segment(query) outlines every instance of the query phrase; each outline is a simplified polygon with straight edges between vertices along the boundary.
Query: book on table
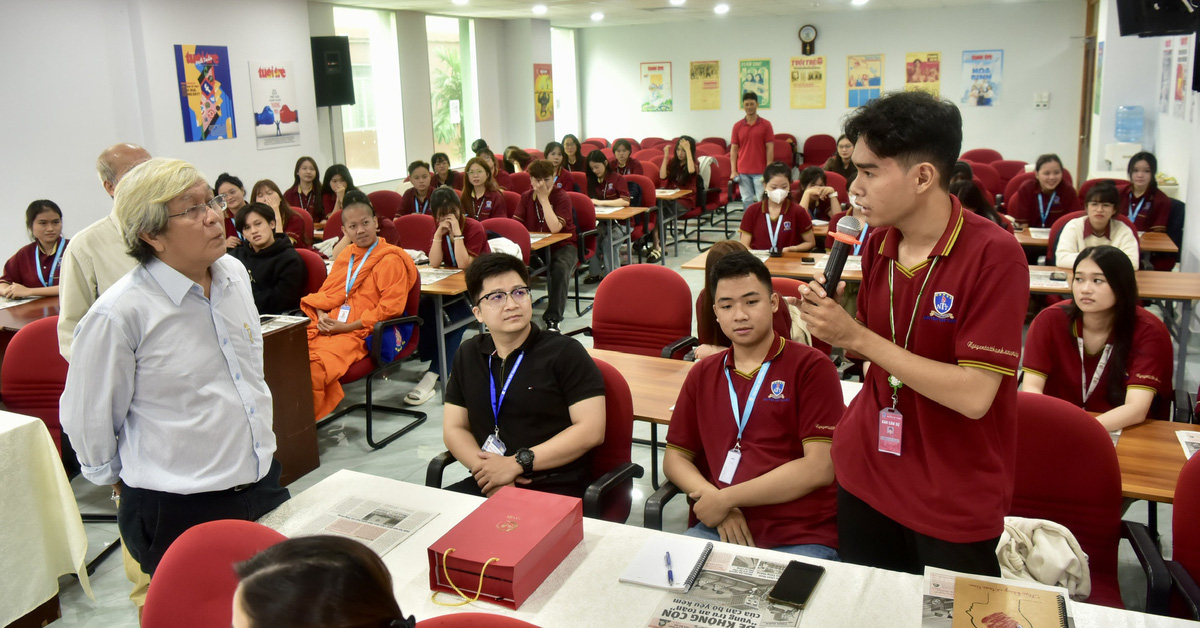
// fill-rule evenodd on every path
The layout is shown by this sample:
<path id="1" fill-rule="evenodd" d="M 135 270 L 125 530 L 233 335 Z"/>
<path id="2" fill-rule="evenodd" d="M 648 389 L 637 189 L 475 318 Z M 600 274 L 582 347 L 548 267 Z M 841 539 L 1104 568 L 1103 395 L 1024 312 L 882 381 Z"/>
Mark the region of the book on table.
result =
<path id="1" fill-rule="evenodd" d="M 980 576 L 926 567 L 923 587 L 922 628 L 989 628 L 995 626 L 1031 628 L 1074 628 L 1074 623 L 1069 612 L 1066 590 L 1036 582 Z"/>

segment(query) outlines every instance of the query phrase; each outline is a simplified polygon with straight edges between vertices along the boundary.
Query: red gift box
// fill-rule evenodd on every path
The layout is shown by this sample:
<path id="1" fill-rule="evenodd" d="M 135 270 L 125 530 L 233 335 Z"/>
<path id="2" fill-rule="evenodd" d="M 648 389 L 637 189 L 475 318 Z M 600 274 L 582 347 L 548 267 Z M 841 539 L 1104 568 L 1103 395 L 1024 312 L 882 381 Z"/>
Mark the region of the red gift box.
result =
<path id="1" fill-rule="evenodd" d="M 581 499 L 514 487 L 503 487 L 428 548 L 431 590 L 459 595 L 454 586 L 470 600 L 479 591 L 478 597 L 515 610 L 521 605 L 582 539 L 582 504 Z"/>

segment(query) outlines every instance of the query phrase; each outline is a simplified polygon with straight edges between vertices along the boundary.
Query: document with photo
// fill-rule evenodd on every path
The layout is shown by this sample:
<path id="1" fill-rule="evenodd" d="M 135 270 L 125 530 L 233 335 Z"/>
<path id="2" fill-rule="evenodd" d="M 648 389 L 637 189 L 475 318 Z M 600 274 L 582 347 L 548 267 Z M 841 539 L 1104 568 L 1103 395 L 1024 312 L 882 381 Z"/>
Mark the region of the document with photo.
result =
<path id="1" fill-rule="evenodd" d="M 711 626 L 722 626 L 728 628 L 795 628 L 800 623 L 802 609 L 771 602 L 767 596 L 786 567 L 787 563 L 714 551 L 710 555 L 689 593 L 683 594 L 669 592 L 663 597 L 646 627 L 655 628 L 707 628 Z"/>
<path id="2" fill-rule="evenodd" d="M 306 524 L 297 532 L 297 536 L 329 534 L 347 537 L 360 541 L 382 556 L 410 536 L 438 514 L 399 506 L 354 498 L 346 498 Z"/>

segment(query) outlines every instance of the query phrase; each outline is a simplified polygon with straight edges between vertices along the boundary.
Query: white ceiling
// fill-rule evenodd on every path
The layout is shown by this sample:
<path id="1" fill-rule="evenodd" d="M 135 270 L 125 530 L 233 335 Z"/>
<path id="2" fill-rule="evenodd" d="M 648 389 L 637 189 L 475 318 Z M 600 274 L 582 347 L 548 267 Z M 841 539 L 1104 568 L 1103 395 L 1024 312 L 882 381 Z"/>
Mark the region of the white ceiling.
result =
<path id="1" fill-rule="evenodd" d="M 455 5 L 449 0 L 333 0 L 333 4 L 393 10 L 407 10 L 451 16 L 506 19 L 529 18 L 547 19 L 556 27 L 578 27 L 632 25 L 757 16 L 797 16 L 818 12 L 952 7 L 1033 2 L 1063 2 L 1079 0 L 871 0 L 863 7 L 852 6 L 849 0 L 688 0 L 680 7 L 671 6 L 668 0 L 468 0 L 468 5 Z M 730 6 L 728 14 L 717 16 L 712 8 L 722 2 Z M 531 9 L 537 3 L 545 4 L 549 9 L 545 15 L 534 15 Z M 604 13 L 604 20 L 595 23 L 590 16 L 596 12 Z"/>

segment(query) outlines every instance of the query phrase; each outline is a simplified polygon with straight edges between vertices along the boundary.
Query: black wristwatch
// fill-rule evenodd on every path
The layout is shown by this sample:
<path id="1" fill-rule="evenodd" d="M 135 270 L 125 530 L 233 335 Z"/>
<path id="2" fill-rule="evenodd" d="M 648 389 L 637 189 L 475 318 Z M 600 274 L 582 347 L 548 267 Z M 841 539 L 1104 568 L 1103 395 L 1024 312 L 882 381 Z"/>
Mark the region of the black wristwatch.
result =
<path id="1" fill-rule="evenodd" d="M 517 463 L 521 465 L 524 475 L 529 475 L 533 473 L 534 455 L 531 449 L 525 448 L 520 448 L 515 453 L 515 459 Z"/>

